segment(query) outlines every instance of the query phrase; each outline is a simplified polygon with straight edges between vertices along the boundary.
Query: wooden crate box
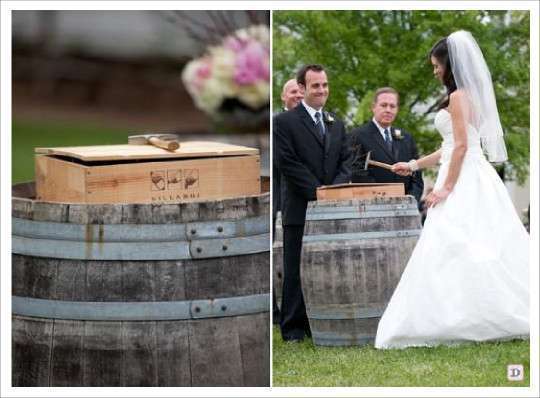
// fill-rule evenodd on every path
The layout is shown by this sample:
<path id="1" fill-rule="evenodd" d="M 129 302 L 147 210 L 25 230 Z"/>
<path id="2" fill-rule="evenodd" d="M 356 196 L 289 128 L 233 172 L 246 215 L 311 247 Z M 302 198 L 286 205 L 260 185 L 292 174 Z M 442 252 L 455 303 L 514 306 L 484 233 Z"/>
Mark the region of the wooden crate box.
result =
<path id="1" fill-rule="evenodd" d="M 377 197 L 388 197 L 405 196 L 404 184 L 400 183 L 350 183 L 348 184 L 340 184 L 329 186 L 322 186 L 317 189 L 317 200 L 335 200 L 358 199 L 369 199 Z"/>
<path id="2" fill-rule="evenodd" d="M 212 142 L 183 142 L 177 151 L 171 152 L 148 145 L 122 145 L 52 148 L 36 148 L 36 187 L 38 200 L 57 202 L 86 203 L 158 203 L 189 202 L 260 194 L 260 158 L 258 149 Z"/>

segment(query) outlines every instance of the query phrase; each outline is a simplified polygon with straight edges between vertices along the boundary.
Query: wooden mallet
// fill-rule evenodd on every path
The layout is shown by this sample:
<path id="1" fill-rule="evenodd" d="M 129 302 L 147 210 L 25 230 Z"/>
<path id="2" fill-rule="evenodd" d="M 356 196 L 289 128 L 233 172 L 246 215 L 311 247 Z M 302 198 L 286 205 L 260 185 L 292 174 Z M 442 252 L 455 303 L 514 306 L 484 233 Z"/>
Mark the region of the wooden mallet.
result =
<path id="1" fill-rule="evenodd" d="M 146 134 L 142 135 L 136 135 L 128 137 L 128 144 L 139 145 L 152 145 L 169 151 L 173 151 L 177 150 L 180 146 L 176 135 L 172 134 Z"/>
<path id="2" fill-rule="evenodd" d="M 366 153 L 366 158 L 364 166 L 364 170 L 367 170 L 368 166 L 370 165 L 386 169 L 392 171 L 392 165 L 381 162 L 375 161 L 370 159 L 371 153 L 371 151 L 370 151 Z"/>

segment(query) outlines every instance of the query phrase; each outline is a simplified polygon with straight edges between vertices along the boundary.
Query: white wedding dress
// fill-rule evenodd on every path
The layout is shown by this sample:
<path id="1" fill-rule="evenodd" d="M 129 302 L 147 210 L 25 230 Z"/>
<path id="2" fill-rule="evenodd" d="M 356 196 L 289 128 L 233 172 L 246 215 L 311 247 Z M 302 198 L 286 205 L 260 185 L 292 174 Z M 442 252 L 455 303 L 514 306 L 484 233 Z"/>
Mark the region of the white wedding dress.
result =
<path id="1" fill-rule="evenodd" d="M 526 338 L 529 334 L 529 237 L 517 214 L 504 185 L 482 152 L 478 132 L 470 125 L 468 131 L 468 150 L 464 159 L 457 183 L 447 199 L 429 210 L 423 230 L 399 283 L 379 323 L 375 343 L 375 348 L 402 348 L 410 346 L 433 346 L 441 344 L 451 345 L 467 341 L 481 341 Z M 443 137 L 441 163 L 434 189 L 441 188 L 447 175 L 453 146 L 453 138 L 450 114 L 444 109 L 436 114 L 435 125 Z"/>

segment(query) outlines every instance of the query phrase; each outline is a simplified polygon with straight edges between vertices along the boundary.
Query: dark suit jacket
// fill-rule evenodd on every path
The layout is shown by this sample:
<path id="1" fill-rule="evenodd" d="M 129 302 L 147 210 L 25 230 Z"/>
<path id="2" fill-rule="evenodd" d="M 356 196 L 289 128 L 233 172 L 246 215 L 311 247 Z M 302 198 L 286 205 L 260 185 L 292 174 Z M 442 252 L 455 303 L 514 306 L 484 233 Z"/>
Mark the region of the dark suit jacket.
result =
<path id="1" fill-rule="evenodd" d="M 349 182 L 351 174 L 350 168 L 351 154 L 343 123 L 335 118 L 332 122 L 325 121 L 326 131 L 324 141 L 320 136 L 311 117 L 303 105 L 301 104 L 291 110 L 277 115 L 274 120 L 275 135 L 279 159 L 279 166 L 282 176 L 282 217 L 283 225 L 304 225 L 307 202 L 316 199 L 316 188 L 322 185 L 329 185 Z"/>
<path id="2" fill-rule="evenodd" d="M 272 135 L 272 174 L 271 178 L 272 184 L 272 219 L 275 220 L 277 212 L 281 210 L 281 174 L 279 168 L 279 160 L 278 151 L 276 143 L 276 136 L 275 127 L 273 128 Z M 275 126 L 275 119 L 279 113 L 276 113 L 273 117 L 273 126 Z"/>
<path id="3" fill-rule="evenodd" d="M 357 148 L 360 144 L 360 150 L 354 154 L 355 158 L 359 154 L 363 162 L 368 151 L 371 151 L 371 159 L 389 164 L 393 164 L 397 162 L 408 162 L 409 160 L 418 158 L 418 154 L 416 146 L 411 134 L 402 129 L 402 139 L 397 139 L 394 135 L 395 129 L 391 126 L 391 132 L 393 136 L 392 151 L 389 151 L 381 134 L 374 122 L 371 121 L 355 129 L 351 133 L 350 142 L 351 148 Z M 424 186 L 421 171 L 417 171 L 412 176 L 406 177 L 402 177 L 385 169 L 373 166 L 368 166 L 369 174 L 376 182 L 385 183 L 404 183 L 406 194 L 413 195 L 419 204 L 422 195 Z"/>
<path id="4" fill-rule="evenodd" d="M 281 210 L 282 187 L 281 180 L 281 173 L 279 169 L 279 151 L 277 147 L 276 140 L 276 132 L 274 127 L 272 134 L 272 174 L 271 178 L 272 184 L 272 219 L 275 220 L 277 212 Z M 280 111 L 273 114 L 273 124 L 275 127 L 275 120 L 276 116 L 283 112 L 287 112 L 287 109 L 283 108 Z"/>

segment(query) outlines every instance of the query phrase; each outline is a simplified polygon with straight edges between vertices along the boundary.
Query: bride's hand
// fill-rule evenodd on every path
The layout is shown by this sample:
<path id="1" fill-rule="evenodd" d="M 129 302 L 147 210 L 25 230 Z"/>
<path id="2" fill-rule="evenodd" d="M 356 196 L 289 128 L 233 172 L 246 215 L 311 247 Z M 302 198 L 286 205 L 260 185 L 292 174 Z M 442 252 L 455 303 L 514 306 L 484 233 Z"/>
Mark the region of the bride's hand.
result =
<path id="1" fill-rule="evenodd" d="M 427 195 L 425 199 L 425 203 L 428 208 L 433 207 L 434 207 L 438 204 L 446 199 L 450 193 L 450 190 L 449 190 L 445 188 L 440 188 L 442 189 L 432 191 L 431 193 Z"/>
<path id="2" fill-rule="evenodd" d="M 408 176 L 412 174 L 409 164 L 406 162 L 399 162 L 392 165 L 392 172 L 393 172 L 401 176 Z"/>

